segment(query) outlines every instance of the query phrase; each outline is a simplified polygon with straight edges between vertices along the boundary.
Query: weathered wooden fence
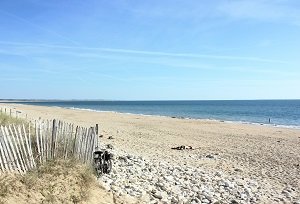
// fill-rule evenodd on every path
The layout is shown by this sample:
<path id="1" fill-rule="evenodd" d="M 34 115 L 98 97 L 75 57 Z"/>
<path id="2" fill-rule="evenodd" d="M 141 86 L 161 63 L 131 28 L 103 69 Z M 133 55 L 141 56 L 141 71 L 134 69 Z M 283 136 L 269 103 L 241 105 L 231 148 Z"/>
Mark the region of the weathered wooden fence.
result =
<path id="1" fill-rule="evenodd" d="M 26 118 L 28 117 L 26 113 L 22 113 L 21 111 L 14 109 L 3 107 L 0 108 L 0 113 L 2 113 L 11 116 L 9 117 L 22 118 L 28 119 Z"/>
<path id="2" fill-rule="evenodd" d="M 18 125 L 0 126 L 0 170 L 3 172 L 18 172 L 22 174 L 31 169 L 35 168 L 46 161 L 58 158 L 62 159 L 75 158 L 86 164 L 91 164 L 93 160 L 93 153 L 98 145 L 98 126 L 87 128 L 76 126 L 74 124 L 66 123 L 62 121 L 53 120 L 51 121 L 47 120 L 45 121 L 35 121 L 34 125 L 30 124 L 27 128 L 23 125 Z"/>

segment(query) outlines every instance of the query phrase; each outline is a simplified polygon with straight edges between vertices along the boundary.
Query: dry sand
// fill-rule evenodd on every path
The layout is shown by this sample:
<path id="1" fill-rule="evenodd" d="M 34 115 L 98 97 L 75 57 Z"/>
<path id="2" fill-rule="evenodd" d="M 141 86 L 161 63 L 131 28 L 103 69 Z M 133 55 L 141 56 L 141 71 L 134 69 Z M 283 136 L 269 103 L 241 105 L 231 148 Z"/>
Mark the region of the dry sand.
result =
<path id="1" fill-rule="evenodd" d="M 31 171 L 24 175 L 8 173 L 0 174 L 0 204 L 13 204 L 17 203 L 22 204 L 31 203 L 29 204 L 50 203 L 67 203 L 96 204 L 104 204 L 113 203 L 117 204 L 128 203 L 137 203 L 128 197 L 116 197 L 110 192 L 108 192 L 96 182 L 95 176 L 84 166 L 71 160 L 69 161 L 58 160 L 54 162 L 49 162 L 39 167 L 38 170 Z"/>
<path id="2" fill-rule="evenodd" d="M 230 175 L 240 175 L 257 180 L 267 193 L 265 200 L 272 199 L 272 192 L 280 193 L 287 185 L 295 189 L 294 196 L 299 199 L 300 193 L 300 130 L 249 124 L 230 123 L 217 121 L 205 120 L 181 119 L 156 116 L 146 116 L 130 114 L 125 114 L 109 112 L 96 112 L 80 110 L 73 110 L 54 107 L 48 107 L 14 104 L 0 104 L 0 107 L 11 108 L 22 112 L 23 117 L 27 114 L 29 119 L 36 119 L 40 117 L 44 119 L 59 119 L 80 125 L 91 126 L 99 124 L 100 132 L 103 136 L 103 142 L 112 144 L 115 147 L 126 152 L 155 160 L 163 160 L 172 164 L 182 165 L 186 164 L 200 167 L 211 171 L 220 170 Z M 182 145 L 190 145 L 198 149 L 179 151 L 170 148 Z M 108 140 L 111 135 L 114 139 Z"/>

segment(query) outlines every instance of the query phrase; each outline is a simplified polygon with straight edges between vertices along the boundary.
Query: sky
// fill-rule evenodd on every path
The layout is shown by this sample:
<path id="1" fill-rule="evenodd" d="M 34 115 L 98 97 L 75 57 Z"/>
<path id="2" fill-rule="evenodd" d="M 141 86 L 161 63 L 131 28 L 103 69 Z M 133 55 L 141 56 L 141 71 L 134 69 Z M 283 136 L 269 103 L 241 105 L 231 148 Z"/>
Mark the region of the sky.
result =
<path id="1" fill-rule="evenodd" d="M 49 1 L 39 0 L 0 0 L 0 99 L 91 99 L 124 100 L 224 100 L 247 99 L 300 99 L 300 0 L 216 0 L 212 1 L 200 0 L 153 0 L 149 1 L 131 0 L 53 0 Z"/>

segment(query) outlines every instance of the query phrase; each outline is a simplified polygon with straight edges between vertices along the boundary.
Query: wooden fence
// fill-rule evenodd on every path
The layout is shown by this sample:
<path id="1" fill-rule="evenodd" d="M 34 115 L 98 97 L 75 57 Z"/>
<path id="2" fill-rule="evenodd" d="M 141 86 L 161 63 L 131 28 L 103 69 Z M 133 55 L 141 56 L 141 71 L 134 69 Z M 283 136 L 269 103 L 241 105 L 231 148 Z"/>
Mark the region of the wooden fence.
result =
<path id="1" fill-rule="evenodd" d="M 28 119 L 28 117 L 26 113 L 22 113 L 22 112 L 15 109 L 8 108 L 4 107 L 1 107 L 0 109 L 0 113 L 2 113 L 11 116 L 9 117 L 21 118 Z"/>
<path id="2" fill-rule="evenodd" d="M 18 172 L 22 174 L 31 169 L 35 168 L 46 161 L 58 158 L 63 159 L 74 158 L 88 165 L 92 164 L 93 158 L 93 153 L 98 146 L 98 126 L 87 128 L 76 126 L 74 124 L 66 123 L 62 121 L 53 120 L 51 121 L 47 120 L 45 121 L 35 121 L 34 125 L 30 124 L 27 128 L 25 125 L 18 125 L 0 126 L 0 170 L 3 172 Z"/>

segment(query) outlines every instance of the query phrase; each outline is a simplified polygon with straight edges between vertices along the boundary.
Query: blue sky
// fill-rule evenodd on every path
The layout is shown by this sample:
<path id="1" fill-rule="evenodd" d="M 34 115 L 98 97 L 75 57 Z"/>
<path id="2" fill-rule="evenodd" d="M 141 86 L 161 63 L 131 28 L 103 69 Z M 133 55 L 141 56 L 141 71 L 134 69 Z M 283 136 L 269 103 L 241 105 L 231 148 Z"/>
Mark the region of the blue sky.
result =
<path id="1" fill-rule="evenodd" d="M 213 1 L 187 0 L 153 0 L 149 1 L 125 0 L 54 0 L 50 1 L 32 0 L 0 0 L 0 98 L 86 99 L 147 100 L 196 99 L 300 99 L 300 0 L 246 0 L 242 1 L 218 0 Z"/>

